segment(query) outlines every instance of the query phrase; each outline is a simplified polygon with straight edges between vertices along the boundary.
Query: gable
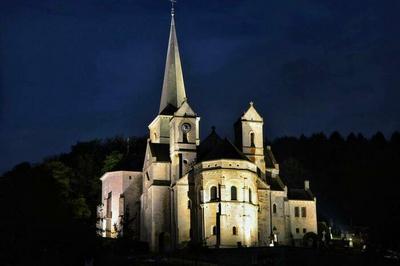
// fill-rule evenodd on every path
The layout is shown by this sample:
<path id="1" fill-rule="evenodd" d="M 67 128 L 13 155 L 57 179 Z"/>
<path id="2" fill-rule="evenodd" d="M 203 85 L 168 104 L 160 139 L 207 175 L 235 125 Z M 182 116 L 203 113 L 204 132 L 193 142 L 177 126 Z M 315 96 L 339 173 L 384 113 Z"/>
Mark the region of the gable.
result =
<path id="1" fill-rule="evenodd" d="M 251 101 L 250 106 L 246 112 L 245 112 L 241 118 L 242 120 L 255 121 L 262 122 L 263 120 L 263 119 L 260 115 L 256 110 Z"/>
<path id="2" fill-rule="evenodd" d="M 187 102 L 186 100 L 174 114 L 175 116 L 196 117 L 197 115 L 190 106 Z"/>
<path id="3" fill-rule="evenodd" d="M 150 165 L 152 160 L 151 161 L 152 157 L 149 143 L 149 140 L 147 143 L 145 155 L 144 159 L 143 168 L 144 169 L 145 169 Z"/>

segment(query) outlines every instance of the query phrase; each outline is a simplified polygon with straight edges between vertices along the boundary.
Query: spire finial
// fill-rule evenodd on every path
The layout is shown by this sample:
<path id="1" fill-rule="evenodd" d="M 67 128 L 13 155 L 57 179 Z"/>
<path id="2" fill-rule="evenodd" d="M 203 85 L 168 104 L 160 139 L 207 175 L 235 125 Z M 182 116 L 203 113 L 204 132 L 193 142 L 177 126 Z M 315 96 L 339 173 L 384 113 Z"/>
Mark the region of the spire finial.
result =
<path id="1" fill-rule="evenodd" d="M 175 10 L 174 11 L 174 6 L 176 2 L 176 0 L 170 0 L 171 4 L 171 16 L 174 16 Z"/>
<path id="2" fill-rule="evenodd" d="M 250 106 L 253 106 L 254 105 L 253 101 L 250 101 Z"/>

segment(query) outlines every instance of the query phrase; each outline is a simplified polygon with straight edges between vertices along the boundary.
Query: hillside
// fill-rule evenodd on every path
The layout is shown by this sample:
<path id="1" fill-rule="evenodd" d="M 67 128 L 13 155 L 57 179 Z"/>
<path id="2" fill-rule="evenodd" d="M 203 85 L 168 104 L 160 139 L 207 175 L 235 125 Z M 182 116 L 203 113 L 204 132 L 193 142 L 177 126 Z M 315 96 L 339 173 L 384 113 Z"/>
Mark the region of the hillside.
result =
<path id="1" fill-rule="evenodd" d="M 72 146 L 70 152 L 44 159 L 40 164 L 20 163 L 0 178 L 0 196 L 4 207 L 1 213 L 1 248 L 9 251 L 0 253 L 0 260 L 11 261 L 24 257 L 40 256 L 45 251 L 67 261 L 73 261 L 78 257 L 88 252 L 95 252 L 97 247 L 95 227 L 96 219 L 96 207 L 100 200 L 101 185 L 99 178 L 106 171 L 123 169 L 128 170 L 141 170 L 147 139 L 135 137 L 128 138 L 116 137 L 110 139 L 80 142 Z M 397 181 L 400 177 L 397 167 L 400 163 L 400 133 L 396 132 L 388 140 L 379 132 L 368 140 L 360 134 L 350 134 L 346 139 L 336 132 L 328 137 L 321 133 L 306 137 L 284 137 L 276 139 L 270 144 L 280 165 L 282 179 L 292 186 L 301 186 L 304 179 L 311 180 L 311 188 L 317 197 L 319 219 L 330 222 L 343 228 L 350 225 L 368 227 L 371 244 L 395 248 L 399 249 L 400 225 L 400 194 L 397 187 Z"/>

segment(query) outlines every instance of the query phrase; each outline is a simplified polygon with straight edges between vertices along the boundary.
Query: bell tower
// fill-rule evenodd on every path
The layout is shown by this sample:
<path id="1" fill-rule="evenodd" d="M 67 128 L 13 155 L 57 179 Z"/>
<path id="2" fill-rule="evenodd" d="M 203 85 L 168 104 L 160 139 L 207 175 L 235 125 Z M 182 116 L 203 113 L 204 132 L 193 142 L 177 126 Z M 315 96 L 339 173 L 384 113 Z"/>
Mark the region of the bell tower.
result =
<path id="1" fill-rule="evenodd" d="M 263 119 L 256 110 L 252 101 L 250 105 L 247 110 L 238 121 L 234 124 L 235 130 L 235 143 L 238 148 L 249 158 L 249 160 L 256 164 L 263 174 L 265 171 L 264 147 L 263 140 Z"/>
<path id="2" fill-rule="evenodd" d="M 181 62 L 178 43 L 176 32 L 174 14 L 174 9 L 172 6 L 170 30 L 167 54 L 165 66 L 164 76 L 158 116 L 153 121 L 149 126 L 151 143 L 162 143 L 169 144 L 169 122 L 173 115 L 182 105 L 186 100 L 186 95 Z"/>
<path id="3" fill-rule="evenodd" d="M 186 216 L 187 204 L 179 205 L 188 201 L 188 183 L 184 176 L 189 170 L 196 159 L 196 148 L 199 143 L 199 118 L 187 102 L 178 42 L 176 34 L 174 10 L 172 1 L 171 20 L 167 55 L 166 59 L 164 77 L 158 115 L 149 125 L 150 134 L 147 145 L 146 154 L 143 170 L 143 192 L 141 198 L 141 239 L 148 242 L 152 251 L 167 251 L 176 243 L 189 240 L 189 236 L 180 234 L 178 229 L 187 226 L 189 220 L 179 219 Z"/>
<path id="4" fill-rule="evenodd" d="M 199 144 L 199 123 L 200 119 L 186 101 L 185 101 L 179 109 L 174 115 L 170 121 L 170 147 L 171 169 L 171 182 L 174 183 L 186 174 L 196 161 L 196 149 Z"/>

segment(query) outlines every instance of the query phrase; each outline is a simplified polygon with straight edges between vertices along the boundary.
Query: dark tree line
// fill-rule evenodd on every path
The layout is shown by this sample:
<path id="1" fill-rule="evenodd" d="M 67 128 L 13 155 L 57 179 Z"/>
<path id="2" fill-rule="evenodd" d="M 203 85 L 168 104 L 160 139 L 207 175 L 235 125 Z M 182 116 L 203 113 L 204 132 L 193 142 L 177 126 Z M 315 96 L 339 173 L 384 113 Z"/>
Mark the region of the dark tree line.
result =
<path id="1" fill-rule="evenodd" d="M 71 147 L 71 152 L 48 158 L 38 164 L 32 165 L 25 162 L 16 166 L 0 178 L 0 196 L 2 208 L 0 216 L 0 264 L 18 265 L 23 264 L 31 265 L 37 263 L 37 265 L 71 265 L 82 264 L 84 255 L 96 253 L 99 244 L 96 238 L 96 209 L 100 201 L 101 185 L 99 178 L 107 171 L 123 169 L 128 170 L 141 170 L 146 143 L 146 138 L 128 138 L 117 137 L 111 139 L 80 142 Z"/>
<path id="2" fill-rule="evenodd" d="M 280 164 L 281 174 L 286 182 L 292 186 L 301 186 L 304 179 L 309 179 L 311 183 L 311 189 L 317 197 L 319 219 L 338 225 L 345 229 L 352 227 L 364 227 L 368 229 L 371 242 L 376 244 L 400 249 L 400 192 L 398 187 L 400 176 L 398 168 L 400 164 L 400 133 L 396 132 L 387 140 L 383 134 L 379 132 L 368 139 L 361 135 L 352 133 L 345 138 L 336 131 L 328 137 L 322 133 L 316 134 L 309 137 L 302 136 L 298 138 L 288 137 L 279 138 L 272 143 L 276 158 Z"/>
<path id="3" fill-rule="evenodd" d="M 48 158 L 39 164 L 21 163 L 0 178 L 0 201 L 3 208 L 0 213 L 0 260 L 13 264 L 35 261 L 45 264 L 49 261 L 59 261 L 61 265 L 73 265 L 85 255 L 99 252 L 100 247 L 96 234 L 96 208 L 100 201 L 101 184 L 99 179 L 104 172 L 114 170 L 141 170 L 146 144 L 146 138 L 128 138 L 116 137 L 111 139 L 80 142 L 71 147 L 71 152 Z M 368 139 L 359 134 L 351 134 L 345 138 L 336 132 L 328 137 L 321 133 L 306 137 L 285 137 L 274 140 L 271 144 L 277 160 L 280 164 L 281 174 L 285 182 L 290 186 L 301 187 L 305 178 L 311 180 L 311 187 L 318 199 L 318 218 L 344 225 L 353 225 L 370 227 L 372 242 L 387 246 L 399 246 L 400 228 L 400 195 L 397 185 L 400 175 L 397 168 L 400 164 L 400 134 L 396 132 L 388 140 L 380 132 Z"/>

